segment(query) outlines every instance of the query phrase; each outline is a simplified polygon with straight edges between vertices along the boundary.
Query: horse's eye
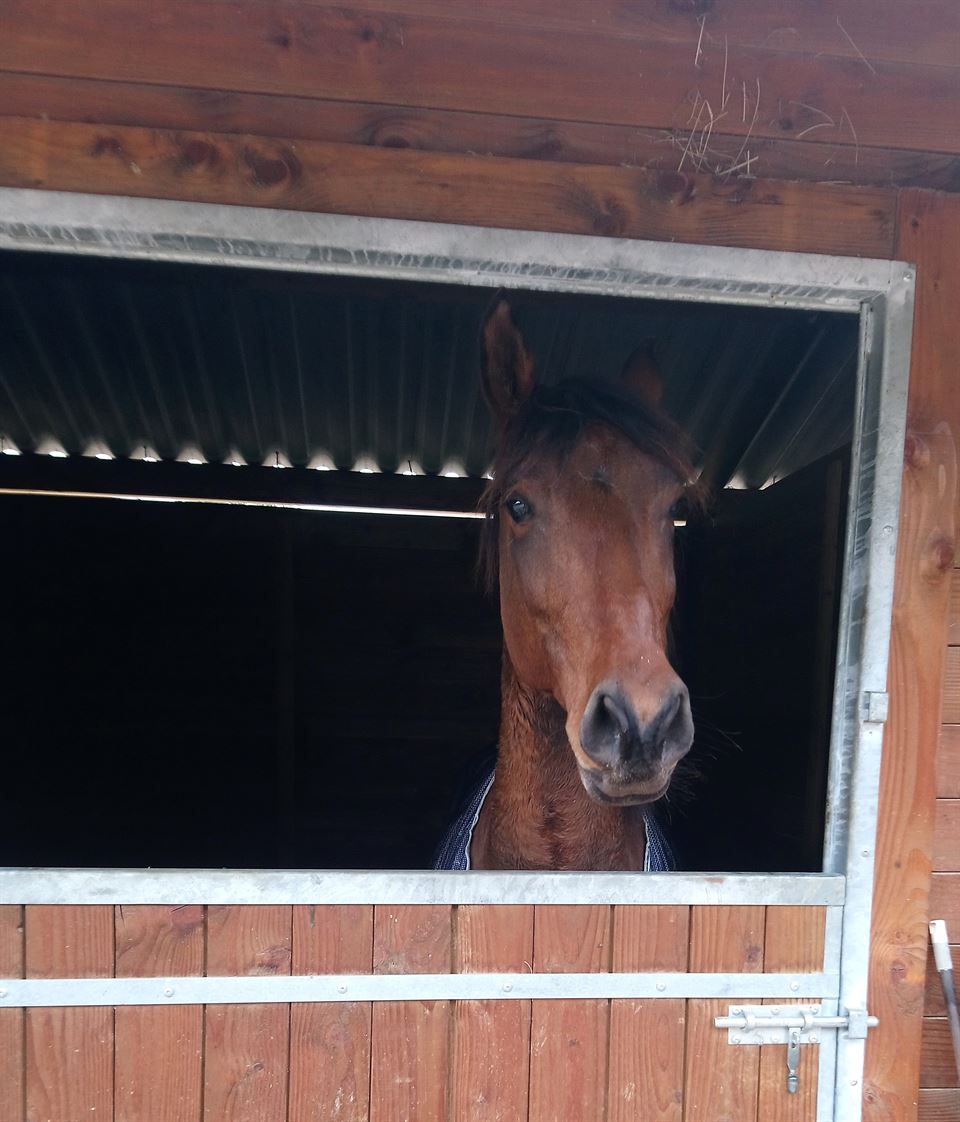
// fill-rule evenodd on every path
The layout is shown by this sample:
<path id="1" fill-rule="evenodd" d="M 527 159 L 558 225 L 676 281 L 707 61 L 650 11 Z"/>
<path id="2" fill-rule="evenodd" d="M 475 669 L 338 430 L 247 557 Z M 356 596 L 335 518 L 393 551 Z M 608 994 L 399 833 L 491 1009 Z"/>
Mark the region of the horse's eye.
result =
<path id="1" fill-rule="evenodd" d="M 533 511 L 531 504 L 522 496 L 517 494 L 512 494 L 506 501 L 506 507 L 510 516 L 514 522 L 519 524 L 527 521 L 532 517 Z"/>

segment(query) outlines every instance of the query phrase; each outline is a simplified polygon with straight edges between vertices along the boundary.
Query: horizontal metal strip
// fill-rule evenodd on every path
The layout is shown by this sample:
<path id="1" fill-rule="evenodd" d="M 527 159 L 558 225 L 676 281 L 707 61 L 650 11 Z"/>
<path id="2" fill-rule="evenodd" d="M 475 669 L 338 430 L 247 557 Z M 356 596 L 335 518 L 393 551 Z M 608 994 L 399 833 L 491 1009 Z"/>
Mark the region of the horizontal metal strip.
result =
<path id="1" fill-rule="evenodd" d="M 839 980 L 836 974 L 689 973 L 483 973 L 467 974 L 354 975 L 0 980 L 0 1007 L 40 1007 L 386 1001 L 657 998 L 830 998 L 838 993 Z"/>
<path id="2" fill-rule="evenodd" d="M 0 868 L 0 904 L 163 904 L 174 905 L 199 904 L 327 904 L 634 904 L 657 905 L 839 905 L 844 901 L 844 877 L 823 875 L 583 873 L 421 872 L 389 871 L 365 872 L 296 871 L 36 869 Z"/>
<path id="3" fill-rule="evenodd" d="M 855 258 L 516 231 L 411 221 L 316 214 L 250 207 L 100 196 L 4 187 L 0 191 L 0 249 L 41 250 L 352 275 L 375 276 L 487 286 L 623 294 L 646 297 L 853 311 L 904 276 L 903 264 Z"/>

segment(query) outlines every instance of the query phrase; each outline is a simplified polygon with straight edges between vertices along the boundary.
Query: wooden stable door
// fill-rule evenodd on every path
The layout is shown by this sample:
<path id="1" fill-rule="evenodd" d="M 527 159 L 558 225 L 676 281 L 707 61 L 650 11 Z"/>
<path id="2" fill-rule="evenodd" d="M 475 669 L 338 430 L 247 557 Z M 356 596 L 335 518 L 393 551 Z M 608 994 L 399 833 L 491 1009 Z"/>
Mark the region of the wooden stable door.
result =
<path id="1" fill-rule="evenodd" d="M 785 1046 L 733 1046 L 713 1021 L 737 1000 L 676 997 L 475 1001 L 423 1000 L 175 1004 L 168 1005 L 0 1009 L 4 1080 L 0 1088 L 0 1120 L 50 1122 L 111 1118 L 118 1122 L 445 1122 L 449 1119 L 620 1122 L 815 1122 L 819 1046 L 802 1047 L 798 1090 L 788 1094 Z M 808 906 L 483 905 L 203 906 L 9 906 L 0 910 L 0 957 L 9 976 L 29 979 L 224 976 L 224 984 L 251 976 L 340 975 L 653 973 L 808 974 L 823 970 L 825 907 Z M 785 977 L 781 1003 L 795 1001 Z"/>

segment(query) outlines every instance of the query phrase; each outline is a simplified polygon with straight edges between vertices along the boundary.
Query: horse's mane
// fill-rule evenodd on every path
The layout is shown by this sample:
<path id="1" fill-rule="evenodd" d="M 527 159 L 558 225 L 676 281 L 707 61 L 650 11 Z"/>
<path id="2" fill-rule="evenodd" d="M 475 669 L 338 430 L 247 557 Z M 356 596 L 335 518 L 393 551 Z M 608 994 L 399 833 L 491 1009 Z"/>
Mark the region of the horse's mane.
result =
<path id="1" fill-rule="evenodd" d="M 685 437 L 673 422 L 654 406 L 627 388 L 608 383 L 571 378 L 554 386 L 538 385 L 502 430 L 491 472 L 492 476 L 480 499 L 479 510 L 485 514 L 477 568 L 481 581 L 489 591 L 495 590 L 498 578 L 498 528 L 500 507 L 524 464 L 532 457 L 549 457 L 562 464 L 587 426 L 595 423 L 608 425 L 620 431 L 635 447 L 661 464 L 686 486 L 695 505 L 699 503 L 689 451 Z"/>

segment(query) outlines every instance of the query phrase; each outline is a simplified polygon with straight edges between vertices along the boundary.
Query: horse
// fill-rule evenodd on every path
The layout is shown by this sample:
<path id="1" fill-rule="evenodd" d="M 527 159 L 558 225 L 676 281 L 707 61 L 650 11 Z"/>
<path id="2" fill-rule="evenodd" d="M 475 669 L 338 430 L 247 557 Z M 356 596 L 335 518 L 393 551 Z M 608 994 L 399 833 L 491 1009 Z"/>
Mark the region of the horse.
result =
<path id="1" fill-rule="evenodd" d="M 692 746 L 693 728 L 688 691 L 667 657 L 668 622 L 676 595 L 673 549 L 674 522 L 693 475 L 681 436 L 659 409 L 659 377 L 648 350 L 642 347 L 629 359 L 620 384 L 571 379 L 552 387 L 537 384 L 533 358 L 505 300 L 498 300 L 482 327 L 482 386 L 498 434 L 492 476 L 480 502 L 485 518 L 480 566 L 499 595 L 504 644 L 496 769 L 484 778 L 438 855 L 437 868 L 537 870 L 636 870 L 670 868 L 662 835 L 649 807 L 667 792 L 676 765 Z"/>

